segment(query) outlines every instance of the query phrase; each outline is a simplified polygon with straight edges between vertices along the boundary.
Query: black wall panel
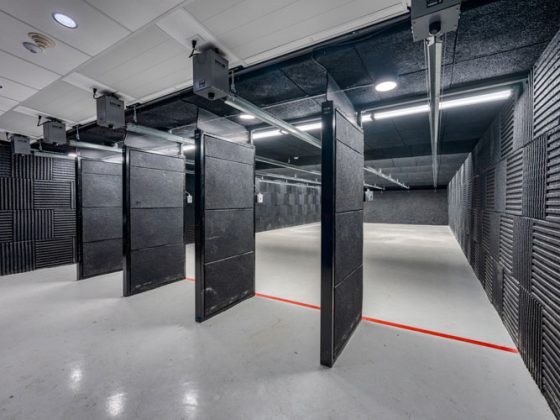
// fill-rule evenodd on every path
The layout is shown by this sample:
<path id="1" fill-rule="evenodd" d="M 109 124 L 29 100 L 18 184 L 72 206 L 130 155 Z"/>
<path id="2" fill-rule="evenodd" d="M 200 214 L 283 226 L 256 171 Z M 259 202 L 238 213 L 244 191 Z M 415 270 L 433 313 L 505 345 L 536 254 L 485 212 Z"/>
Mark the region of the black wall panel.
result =
<path id="1" fill-rule="evenodd" d="M 196 144 L 195 169 L 195 239 L 196 319 L 199 323 L 209 318 L 255 294 L 255 228 L 254 195 L 255 191 L 254 170 L 255 149 L 251 145 L 231 142 L 196 130 L 195 138 Z"/>
<path id="2" fill-rule="evenodd" d="M 301 185 L 294 185 L 276 181 L 260 180 L 256 180 L 256 192 L 263 194 L 263 203 L 257 203 L 255 206 L 255 213 L 256 231 L 258 232 L 311 223 L 315 223 L 320 221 L 321 213 L 321 202 L 320 187 Z"/>
<path id="3" fill-rule="evenodd" d="M 324 102 L 322 109 L 322 181 L 321 228 L 322 232 L 321 261 L 321 364 L 332 367 L 362 318 L 363 275 L 363 131 L 334 108 L 333 102 Z"/>
<path id="4" fill-rule="evenodd" d="M 75 166 L 74 160 L 28 156 L 12 156 L 9 145 L 0 145 L 0 275 L 11 274 L 30 270 L 75 262 L 76 253 Z"/>
<path id="5" fill-rule="evenodd" d="M 123 232 L 123 190 L 122 165 L 118 164 L 88 159 L 79 159 L 78 164 L 78 211 L 79 223 L 78 246 L 79 252 L 78 279 L 82 279 L 121 270 L 123 250 L 122 238 Z"/>
<path id="6" fill-rule="evenodd" d="M 486 134 L 479 141 L 472 154 L 474 187 L 472 207 L 459 200 L 467 187 L 463 169 L 459 171 L 449 185 L 450 225 L 460 244 L 464 237 L 465 215 L 472 212 L 472 263 L 477 276 L 489 295 L 519 349 L 525 363 L 556 415 L 560 417 L 560 168 L 560 60 L 560 32 L 540 58 L 522 92 L 514 96 L 513 103 L 507 103 Z M 496 127 L 500 128 L 500 159 L 495 162 L 492 143 Z M 499 214 L 499 256 L 492 244 L 496 232 L 491 214 Z M 505 190 L 504 203 L 502 208 L 501 187 Z M 477 234 L 482 228 L 482 241 L 477 240 Z M 480 206 L 485 209 L 480 218 Z"/>
<path id="7" fill-rule="evenodd" d="M 385 191 L 379 192 L 375 191 L 373 201 L 364 203 L 364 222 L 369 223 L 388 223 L 430 225 L 449 225 L 448 208 L 448 197 L 447 190 L 443 189 L 437 190 Z"/>
<path id="8" fill-rule="evenodd" d="M 124 175 L 123 183 L 124 245 L 124 261 L 123 265 L 124 295 L 128 296 L 149 290 L 171 282 L 184 279 L 185 275 L 184 218 L 185 164 L 183 158 L 169 156 L 151 153 L 125 146 Z"/>

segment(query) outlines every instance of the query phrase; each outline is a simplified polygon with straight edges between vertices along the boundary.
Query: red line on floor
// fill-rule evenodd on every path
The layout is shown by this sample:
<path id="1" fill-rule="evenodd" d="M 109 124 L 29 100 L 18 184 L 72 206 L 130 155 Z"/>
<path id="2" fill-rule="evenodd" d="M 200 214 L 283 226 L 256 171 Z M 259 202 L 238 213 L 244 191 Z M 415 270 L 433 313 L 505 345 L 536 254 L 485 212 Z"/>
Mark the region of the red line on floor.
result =
<path id="1" fill-rule="evenodd" d="M 503 351 L 514 353 L 518 353 L 518 349 L 514 348 L 503 346 L 481 341 L 471 339 L 439 332 L 428 330 L 406 325 L 396 323 L 363 316 L 362 320 L 369 322 L 397 328 L 411 331 L 434 336 L 458 341 L 467 343 L 491 348 Z"/>
<path id="2" fill-rule="evenodd" d="M 518 349 L 514 348 L 481 341 L 453 335 L 425 329 L 392 322 L 364 316 L 362 316 L 362 320 L 368 322 L 419 333 L 462 342 L 512 353 L 518 353 Z M 256 293 L 256 296 L 267 299 L 295 305 L 316 310 L 320 310 L 320 306 L 314 305 L 292 300 L 260 293 Z M 194 281 L 195 279 L 191 277 L 185 277 L 186 280 L 190 281 Z"/>
<path id="3" fill-rule="evenodd" d="M 291 300 L 273 296 L 263 294 L 259 293 L 256 293 L 256 296 L 259 297 L 268 299 L 278 301 L 295 305 L 299 306 L 313 309 L 318 310 L 320 310 L 320 307 L 316 305 L 313 305 L 296 301 Z"/>

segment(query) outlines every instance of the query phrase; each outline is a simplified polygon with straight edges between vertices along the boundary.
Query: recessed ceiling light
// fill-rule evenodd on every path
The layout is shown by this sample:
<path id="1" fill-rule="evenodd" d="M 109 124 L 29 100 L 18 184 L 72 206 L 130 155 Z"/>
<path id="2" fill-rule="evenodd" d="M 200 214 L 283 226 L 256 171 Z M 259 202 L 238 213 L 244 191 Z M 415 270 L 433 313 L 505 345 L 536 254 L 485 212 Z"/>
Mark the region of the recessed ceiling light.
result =
<path id="1" fill-rule="evenodd" d="M 64 14 L 59 12 L 55 12 L 52 16 L 55 21 L 61 25 L 67 28 L 74 29 L 78 27 L 78 25 L 76 21 L 70 17 Z"/>
<path id="2" fill-rule="evenodd" d="M 256 117 L 250 114 L 240 114 L 239 118 L 245 120 L 254 120 L 255 118 Z"/>
<path id="3" fill-rule="evenodd" d="M 393 80 L 386 80 L 378 83 L 377 83 L 375 87 L 376 91 L 381 92 L 387 92 L 392 90 L 396 88 L 397 86 L 397 82 Z"/>

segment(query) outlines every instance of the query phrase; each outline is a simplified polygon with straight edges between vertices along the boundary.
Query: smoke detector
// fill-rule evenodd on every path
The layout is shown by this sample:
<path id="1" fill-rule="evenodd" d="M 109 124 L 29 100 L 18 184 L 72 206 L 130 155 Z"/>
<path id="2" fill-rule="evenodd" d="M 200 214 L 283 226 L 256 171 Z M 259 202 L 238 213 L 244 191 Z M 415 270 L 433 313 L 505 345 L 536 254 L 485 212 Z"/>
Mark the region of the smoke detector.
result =
<path id="1" fill-rule="evenodd" d="M 41 53 L 46 49 L 50 48 L 54 48 L 56 45 L 55 41 L 48 37 L 42 34 L 35 32 L 31 32 L 27 34 L 33 42 L 23 42 L 23 46 L 29 51 L 34 54 Z"/>

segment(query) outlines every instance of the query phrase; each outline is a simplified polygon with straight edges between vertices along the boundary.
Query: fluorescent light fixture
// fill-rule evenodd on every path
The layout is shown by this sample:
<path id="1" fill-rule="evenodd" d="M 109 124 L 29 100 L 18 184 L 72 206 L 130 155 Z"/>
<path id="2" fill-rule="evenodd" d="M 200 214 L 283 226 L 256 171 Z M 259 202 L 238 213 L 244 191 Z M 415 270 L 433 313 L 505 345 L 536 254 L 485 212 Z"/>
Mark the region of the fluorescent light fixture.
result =
<path id="1" fill-rule="evenodd" d="M 76 21 L 72 18 L 64 14 L 59 12 L 56 12 L 52 14 L 53 19 L 58 23 L 63 26 L 67 28 L 74 29 L 78 27 L 78 25 Z"/>
<path id="2" fill-rule="evenodd" d="M 387 92 L 393 90 L 397 87 L 397 82 L 393 80 L 386 80 L 380 82 L 376 84 L 375 89 L 376 91 L 381 92 Z"/>
<path id="3" fill-rule="evenodd" d="M 75 158 L 77 157 L 77 153 L 73 152 L 70 152 L 66 155 L 69 157 Z"/>
<path id="4" fill-rule="evenodd" d="M 296 128 L 303 131 L 310 131 L 317 130 L 322 128 L 322 124 L 319 120 L 319 122 L 315 122 L 301 125 L 297 125 Z"/>
<path id="5" fill-rule="evenodd" d="M 276 129 L 274 130 L 259 131 L 253 133 L 253 139 L 259 139 L 279 136 L 288 134 L 286 131 Z M 302 131 L 310 131 L 317 130 L 322 128 L 322 123 L 319 121 L 313 122 L 294 126 Z"/>
<path id="6" fill-rule="evenodd" d="M 512 95 L 512 90 L 510 89 L 484 94 L 454 99 L 445 100 L 441 102 L 440 107 L 443 110 L 466 106 L 498 101 L 504 100 L 508 98 Z M 427 103 L 422 105 L 414 106 L 373 113 L 373 119 L 378 120 L 422 113 L 426 113 L 430 111 L 430 107 Z M 362 116 L 362 121 L 371 121 L 372 117 L 366 118 L 367 114 Z"/>
<path id="7" fill-rule="evenodd" d="M 426 105 L 422 105 L 397 109 L 393 110 L 376 113 L 373 116 L 375 120 L 379 120 L 415 114 L 429 112 L 430 108 L 428 104 L 424 104 Z"/>
<path id="8" fill-rule="evenodd" d="M 452 99 L 445 101 L 441 102 L 441 109 L 449 109 L 464 106 L 489 102 L 504 100 L 510 97 L 512 93 L 512 89 L 507 89 L 509 90 L 500 91 L 492 93 L 474 96 L 456 99 Z"/>
<path id="9" fill-rule="evenodd" d="M 182 153 L 185 153 L 196 149 L 196 146 L 194 145 L 189 145 L 183 144 L 181 145 L 182 151 Z"/>
<path id="10" fill-rule="evenodd" d="M 256 117 L 254 115 L 248 114 L 240 114 L 239 117 L 240 119 L 247 120 L 254 120 Z"/>
<path id="11" fill-rule="evenodd" d="M 274 137 L 282 135 L 282 133 L 278 130 L 270 130 L 266 131 L 262 131 L 253 133 L 253 139 L 260 139 L 265 138 Z"/>

